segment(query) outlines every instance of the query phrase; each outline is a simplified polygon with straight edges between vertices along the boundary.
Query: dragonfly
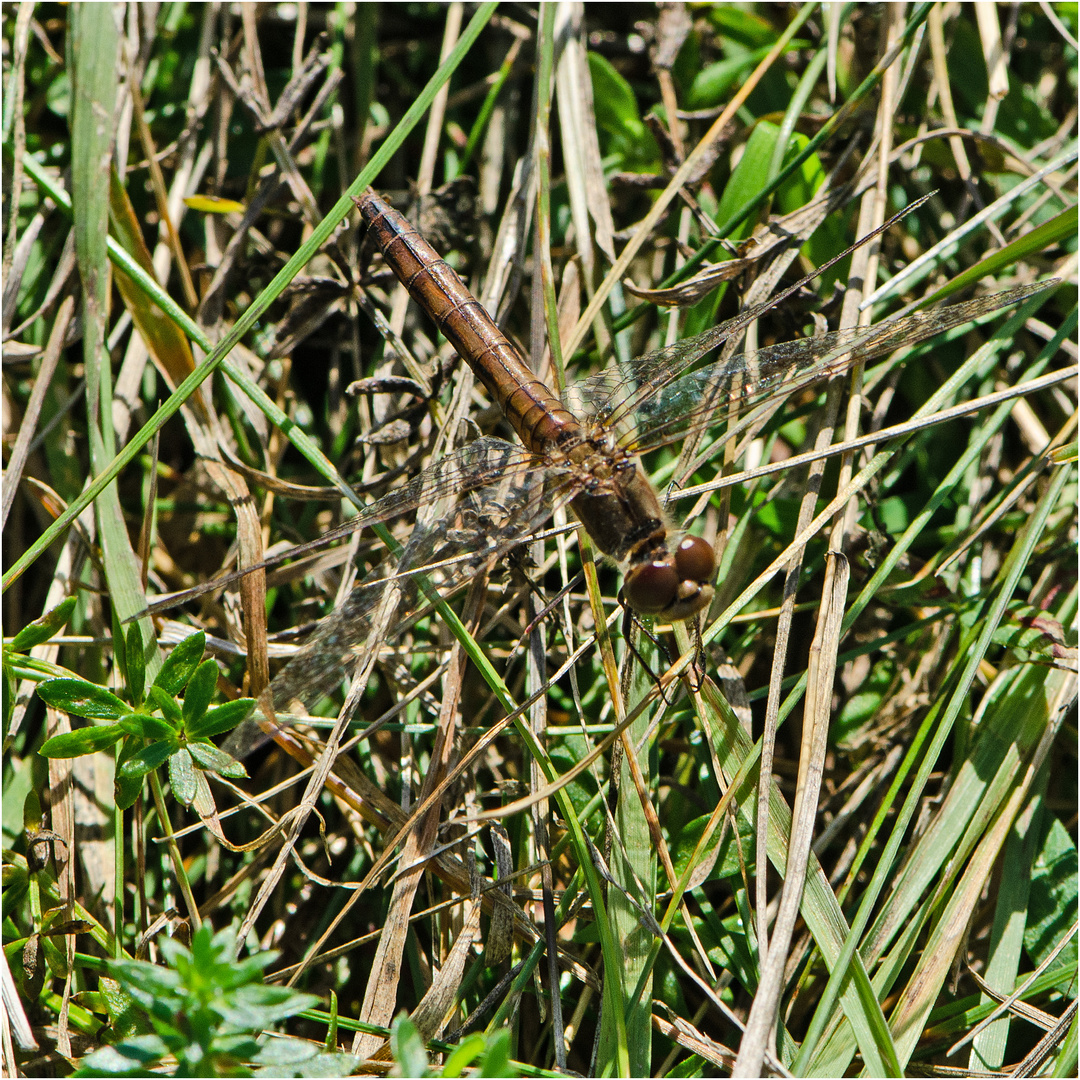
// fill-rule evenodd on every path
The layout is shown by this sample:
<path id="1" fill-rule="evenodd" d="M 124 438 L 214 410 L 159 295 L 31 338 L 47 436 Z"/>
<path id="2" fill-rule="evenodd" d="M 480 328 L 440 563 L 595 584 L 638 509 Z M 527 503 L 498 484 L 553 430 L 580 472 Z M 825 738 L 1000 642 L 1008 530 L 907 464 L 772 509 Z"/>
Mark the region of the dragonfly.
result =
<path id="1" fill-rule="evenodd" d="M 889 322 L 787 342 L 698 367 L 708 354 L 823 271 L 824 267 L 767 301 L 702 334 L 618 365 L 572 386 L 561 397 L 535 375 L 516 345 L 504 334 L 450 266 L 398 211 L 369 189 L 353 201 L 389 267 L 498 404 L 520 441 L 516 443 L 488 434 L 466 444 L 372 504 L 322 541 L 448 500 L 450 511 L 430 524 L 416 524 L 392 571 L 378 567 L 356 586 L 270 684 L 270 694 L 278 717 L 289 714 L 298 702 L 306 710 L 334 688 L 371 645 L 377 610 L 381 626 L 400 630 L 434 590 L 445 596 L 479 567 L 510 550 L 543 526 L 556 508 L 568 505 L 600 551 L 619 565 L 623 573 L 622 600 L 636 614 L 663 621 L 687 620 L 707 608 L 714 594 L 715 555 L 707 540 L 675 530 L 641 462 L 641 455 L 723 422 L 727 437 L 746 427 L 757 410 L 852 367 L 1020 302 L 1048 287 L 1048 282 L 1026 285 L 929 312 L 916 312 Z M 251 719 L 235 732 L 225 747 L 238 758 L 266 737 Z"/>

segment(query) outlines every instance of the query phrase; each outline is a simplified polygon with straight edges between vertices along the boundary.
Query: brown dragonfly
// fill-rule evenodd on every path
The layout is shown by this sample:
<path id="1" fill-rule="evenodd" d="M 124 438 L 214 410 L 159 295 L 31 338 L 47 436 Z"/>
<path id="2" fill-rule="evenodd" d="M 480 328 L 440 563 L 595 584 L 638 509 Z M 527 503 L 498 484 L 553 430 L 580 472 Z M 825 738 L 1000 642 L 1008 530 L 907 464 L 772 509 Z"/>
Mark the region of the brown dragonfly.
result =
<path id="1" fill-rule="evenodd" d="M 394 615 L 379 622 L 400 629 L 433 588 L 444 594 L 475 572 L 477 566 L 508 551 L 545 523 L 556 506 L 569 505 L 600 551 L 620 564 L 624 574 L 622 600 L 637 613 L 663 620 L 687 619 L 706 608 L 713 597 L 714 552 L 706 540 L 674 531 L 638 456 L 708 427 L 722 425 L 728 437 L 747 427 L 762 409 L 804 387 L 903 346 L 908 346 L 1034 295 L 1048 284 L 1019 287 L 927 313 L 919 312 L 881 324 L 788 342 L 698 368 L 698 361 L 824 269 L 770 300 L 701 335 L 645 355 L 574 385 L 562 398 L 540 381 L 455 272 L 399 213 L 370 190 L 354 201 L 387 263 L 496 400 L 521 443 L 483 436 L 449 455 L 376 502 L 322 540 L 397 517 L 440 500 L 451 501 L 451 509 L 434 524 L 416 525 L 392 572 L 378 568 L 354 589 L 270 685 L 276 711 L 286 711 L 295 700 L 308 707 L 339 684 L 347 669 L 367 649 L 375 612 L 393 585 Z M 236 732 L 225 747 L 240 757 L 261 734 L 251 721 Z"/>

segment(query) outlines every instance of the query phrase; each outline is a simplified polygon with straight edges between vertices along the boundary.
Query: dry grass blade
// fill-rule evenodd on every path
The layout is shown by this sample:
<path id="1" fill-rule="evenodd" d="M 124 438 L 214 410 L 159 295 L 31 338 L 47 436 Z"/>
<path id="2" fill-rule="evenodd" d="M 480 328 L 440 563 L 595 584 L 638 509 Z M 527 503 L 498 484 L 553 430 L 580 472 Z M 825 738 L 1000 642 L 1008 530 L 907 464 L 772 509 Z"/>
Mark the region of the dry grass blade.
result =
<path id="1" fill-rule="evenodd" d="M 60 355 L 74 311 L 74 299 L 68 296 L 61 304 L 57 312 L 41 364 L 39 380 L 36 384 L 29 402 L 5 471 L 0 524 L 6 523 L 26 462 L 45 396 Z"/>
<path id="2" fill-rule="evenodd" d="M 409 912 L 423 873 L 423 864 L 434 842 L 440 822 L 440 804 L 435 802 L 406 838 L 401 858 L 408 870 L 395 880 L 387 916 L 379 942 L 360 1017 L 364 1023 L 387 1027 L 395 1011 Z M 432 764 L 425 776 L 421 802 L 441 786 L 453 748 L 454 733 L 466 657 L 458 648 L 454 655 L 446 677 L 446 691 L 437 739 L 432 754 Z M 437 1018 L 429 1015 L 420 1029 L 429 1038 L 441 1024 L 448 1004 L 445 986 L 438 995 L 433 986 L 431 992 L 439 1002 Z M 380 1041 L 358 1033 L 352 1051 L 366 1058 L 372 1056 Z M 485 577 L 477 578 L 468 604 L 474 622 L 484 591 Z M 479 921 L 479 905 L 470 905 L 468 922 Z M 469 949 L 475 927 L 466 934 L 465 951 Z M 464 965 L 464 956 L 460 954 L 460 963 Z"/>
<path id="3" fill-rule="evenodd" d="M 767 1047 L 773 1038 L 783 979 L 805 883 L 824 766 L 838 650 L 849 577 L 848 561 L 842 554 L 829 553 L 814 640 L 811 645 L 798 776 L 783 889 L 774 929 L 762 966 L 761 979 L 732 1076 L 759 1076 Z"/>

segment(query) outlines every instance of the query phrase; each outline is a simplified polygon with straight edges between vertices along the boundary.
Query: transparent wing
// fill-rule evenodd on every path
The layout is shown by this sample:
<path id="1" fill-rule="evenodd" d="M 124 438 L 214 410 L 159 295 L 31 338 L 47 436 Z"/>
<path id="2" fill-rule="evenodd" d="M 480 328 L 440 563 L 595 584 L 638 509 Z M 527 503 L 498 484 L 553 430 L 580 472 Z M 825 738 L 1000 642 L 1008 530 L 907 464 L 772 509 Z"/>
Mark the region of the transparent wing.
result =
<path id="1" fill-rule="evenodd" d="M 570 499 L 576 489 L 565 469 L 544 466 L 538 458 L 500 439 L 484 437 L 445 460 L 454 464 L 444 469 L 434 466 L 407 486 L 413 490 L 424 477 L 437 482 L 418 498 L 427 502 L 441 496 L 454 496 L 451 510 L 432 525 L 417 526 L 397 561 L 388 559 L 354 587 L 344 602 L 323 620 L 310 642 L 287 664 L 271 683 L 271 695 L 279 717 L 299 702 L 307 709 L 339 686 L 345 674 L 361 659 L 384 644 L 379 627 L 391 626 L 391 635 L 400 631 L 425 599 L 421 575 L 429 589 L 444 595 L 475 574 L 480 564 L 509 550 L 548 519 L 555 503 Z M 226 741 L 225 750 L 240 758 L 267 737 L 258 723 L 249 719 Z M 448 490 L 445 481 L 451 475 L 464 482 L 464 487 Z"/>
<path id="2" fill-rule="evenodd" d="M 620 423 L 624 429 L 632 418 L 636 423 L 636 435 L 628 440 L 628 447 L 637 453 L 665 445 L 714 422 L 722 408 L 729 424 L 760 404 L 782 397 L 822 379 L 834 377 L 855 365 L 904 346 L 909 346 L 1004 307 L 1016 304 L 1049 286 L 1045 282 L 993 294 L 931 312 L 916 312 L 897 320 L 774 345 L 752 354 L 741 354 L 686 374 L 688 368 L 731 335 L 730 323 L 664 349 L 646 355 L 578 383 L 567 390 L 567 403 L 596 424 Z"/>
<path id="3" fill-rule="evenodd" d="M 139 615 L 154 614 L 226 586 L 259 569 L 269 568 L 300 557 L 347 537 L 359 529 L 388 521 L 412 512 L 423 504 L 481 489 L 511 476 L 535 470 L 542 462 L 537 456 L 523 447 L 492 436 L 487 436 L 476 440 L 431 465 L 404 484 L 359 511 L 356 515 L 310 542 L 299 545 L 238 571 L 216 577 L 199 585 L 156 602 Z"/>

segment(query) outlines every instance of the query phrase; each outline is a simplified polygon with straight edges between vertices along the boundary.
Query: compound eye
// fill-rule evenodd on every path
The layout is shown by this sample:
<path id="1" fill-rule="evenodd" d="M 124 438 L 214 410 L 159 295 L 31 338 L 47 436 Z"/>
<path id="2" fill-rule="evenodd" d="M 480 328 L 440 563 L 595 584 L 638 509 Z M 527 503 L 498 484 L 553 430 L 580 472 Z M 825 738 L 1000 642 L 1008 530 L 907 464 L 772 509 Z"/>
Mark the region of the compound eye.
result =
<path id="1" fill-rule="evenodd" d="M 640 614 L 647 615 L 659 614 L 667 610 L 675 601 L 680 583 L 679 571 L 669 562 L 653 562 L 635 566 L 627 573 L 624 583 L 623 592 L 628 604 Z"/>
<path id="2" fill-rule="evenodd" d="M 707 583 L 712 579 L 715 569 L 715 556 L 711 545 L 700 537 L 687 536 L 679 544 L 675 552 L 675 564 L 680 581 Z"/>

